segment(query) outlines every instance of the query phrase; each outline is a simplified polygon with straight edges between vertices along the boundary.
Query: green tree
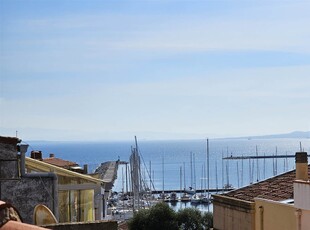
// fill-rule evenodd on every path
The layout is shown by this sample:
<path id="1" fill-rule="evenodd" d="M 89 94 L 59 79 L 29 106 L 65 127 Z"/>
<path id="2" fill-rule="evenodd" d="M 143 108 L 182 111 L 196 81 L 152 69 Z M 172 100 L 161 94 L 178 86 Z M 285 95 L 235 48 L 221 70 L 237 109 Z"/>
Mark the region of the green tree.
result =
<path id="1" fill-rule="evenodd" d="M 150 214 L 149 223 L 150 225 L 148 229 L 153 230 L 159 230 L 157 229 L 164 230 L 164 229 L 171 230 L 177 230 L 178 228 L 177 222 L 176 219 L 176 214 L 174 210 L 168 206 L 169 205 L 163 202 L 161 202 L 153 206 L 150 210 Z"/>
<path id="2" fill-rule="evenodd" d="M 134 216 L 128 223 L 129 229 L 136 230 L 143 230 L 147 229 L 148 225 L 148 221 L 150 213 L 151 212 L 147 209 L 142 209 L 140 210 L 134 214 Z"/>
<path id="3" fill-rule="evenodd" d="M 129 221 L 128 225 L 130 230 L 159 230 L 157 229 L 164 230 L 178 230 L 178 226 L 176 218 L 176 214 L 175 211 L 170 208 L 166 203 L 160 202 L 149 209 L 147 210 L 141 210 L 135 214 L 131 221 Z"/>
<path id="4" fill-rule="evenodd" d="M 209 229 L 213 228 L 213 213 L 211 212 L 206 212 L 203 216 L 203 224 L 205 227 L 205 229 Z"/>
<path id="5" fill-rule="evenodd" d="M 202 214 L 199 210 L 192 208 L 184 208 L 186 209 L 182 209 L 177 213 L 177 217 L 179 228 L 179 229 L 184 230 L 203 230 L 204 228 L 203 223 L 203 219 Z"/>
<path id="6" fill-rule="evenodd" d="M 187 208 L 180 210 L 176 212 L 172 209 L 164 202 L 160 202 L 149 209 L 143 209 L 134 214 L 134 217 L 128 222 L 128 226 L 130 230 L 189 230 L 201 230 L 210 229 L 213 225 L 213 217 L 212 213 L 207 213 L 203 214 L 199 210 L 192 208 Z"/>

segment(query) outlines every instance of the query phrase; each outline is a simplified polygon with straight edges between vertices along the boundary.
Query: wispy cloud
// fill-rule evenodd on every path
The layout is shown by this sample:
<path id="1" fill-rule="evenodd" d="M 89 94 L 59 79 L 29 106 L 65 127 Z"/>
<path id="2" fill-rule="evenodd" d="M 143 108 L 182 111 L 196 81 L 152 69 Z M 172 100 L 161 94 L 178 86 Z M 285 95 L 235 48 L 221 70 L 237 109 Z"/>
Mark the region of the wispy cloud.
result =
<path id="1" fill-rule="evenodd" d="M 310 48 L 309 41 L 310 33 L 307 26 L 310 22 L 309 3 L 305 1 L 290 2 L 286 1 L 237 1 L 194 1 L 169 2 L 153 1 L 133 1 L 129 8 L 109 2 L 111 10 L 100 9 L 84 10 L 82 6 L 58 13 L 16 15 L 2 30 L 0 64 L 3 87 L 0 97 L 2 124 L 6 129 L 17 127 L 41 129 L 52 129 L 56 127 L 60 130 L 103 132 L 127 132 L 148 130 L 152 132 L 203 133 L 235 132 L 242 127 L 242 133 L 292 127 L 299 129 L 310 121 L 304 114 L 295 120 L 293 112 L 304 110 L 305 114 L 309 113 L 309 62 Z"/>

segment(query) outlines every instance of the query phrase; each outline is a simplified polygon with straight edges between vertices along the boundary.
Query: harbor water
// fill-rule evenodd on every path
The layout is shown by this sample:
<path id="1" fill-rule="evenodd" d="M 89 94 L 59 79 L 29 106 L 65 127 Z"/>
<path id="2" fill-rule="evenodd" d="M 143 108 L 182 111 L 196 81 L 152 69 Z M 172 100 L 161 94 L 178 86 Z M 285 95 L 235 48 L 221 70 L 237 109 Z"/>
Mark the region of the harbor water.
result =
<path id="1" fill-rule="evenodd" d="M 230 185 L 235 188 L 239 188 L 265 179 L 282 173 L 294 169 L 295 165 L 294 158 L 272 158 L 233 160 L 223 160 L 222 157 L 233 156 L 242 156 L 293 155 L 300 150 L 310 152 L 310 139 L 209 139 L 209 169 L 207 158 L 207 145 L 205 140 L 146 141 L 138 141 L 138 146 L 141 159 L 141 171 L 142 177 L 147 185 L 150 185 L 152 190 L 160 191 L 165 190 L 181 190 L 190 186 L 196 189 L 200 189 L 204 190 L 208 188 L 221 190 L 224 186 Z M 94 171 L 102 162 L 119 160 L 128 162 L 131 152 L 131 148 L 135 145 L 134 139 L 130 141 L 100 142 L 56 142 L 34 141 L 29 141 L 28 157 L 31 150 L 39 150 L 43 152 L 43 157 L 48 157 L 50 153 L 54 153 L 56 157 L 76 162 L 82 166 L 87 163 L 89 171 Z M 130 183 L 126 179 L 126 165 L 120 165 L 117 178 L 112 191 L 120 192 L 130 190 Z M 173 208 L 177 209 L 191 206 L 190 203 L 177 202 Z M 200 210 L 207 210 L 209 207 L 201 205 Z M 207 176 L 209 171 L 209 179 Z"/>

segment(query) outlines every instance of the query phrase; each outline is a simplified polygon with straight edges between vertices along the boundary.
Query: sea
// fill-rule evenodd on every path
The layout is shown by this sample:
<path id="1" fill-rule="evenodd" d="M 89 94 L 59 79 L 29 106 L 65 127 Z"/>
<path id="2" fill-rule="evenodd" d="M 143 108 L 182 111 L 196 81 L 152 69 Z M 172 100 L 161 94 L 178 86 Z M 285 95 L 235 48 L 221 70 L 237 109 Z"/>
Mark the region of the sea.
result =
<path id="1" fill-rule="evenodd" d="M 141 140 L 137 139 L 138 148 L 141 160 L 141 173 L 145 184 L 150 186 L 152 190 L 160 191 L 165 190 L 179 190 L 190 186 L 197 189 L 218 189 L 219 194 L 223 187 L 229 185 L 235 188 L 243 187 L 291 170 L 295 169 L 295 159 L 291 156 L 300 151 L 310 152 L 310 139 L 291 139 L 287 138 L 277 139 L 217 139 L 177 140 Z M 65 142 L 57 141 L 29 141 L 24 143 L 29 144 L 27 155 L 29 156 L 32 150 L 42 151 L 44 158 L 48 157 L 52 152 L 56 157 L 75 162 L 82 166 L 87 163 L 89 172 L 94 172 L 97 167 L 104 162 L 118 160 L 128 162 L 133 148 L 135 147 L 135 138 L 131 141 L 98 141 L 94 142 L 84 141 Z M 126 165 L 121 165 L 118 170 L 118 175 L 112 190 L 118 192 L 131 190 L 126 182 Z M 274 156 L 276 155 L 284 155 L 289 157 L 281 158 L 245 159 L 233 160 L 224 160 L 225 157 L 248 156 Z M 212 206 L 198 205 L 194 206 L 203 211 L 212 211 Z M 177 210 L 186 207 L 191 207 L 191 204 L 178 204 L 171 207 Z"/>

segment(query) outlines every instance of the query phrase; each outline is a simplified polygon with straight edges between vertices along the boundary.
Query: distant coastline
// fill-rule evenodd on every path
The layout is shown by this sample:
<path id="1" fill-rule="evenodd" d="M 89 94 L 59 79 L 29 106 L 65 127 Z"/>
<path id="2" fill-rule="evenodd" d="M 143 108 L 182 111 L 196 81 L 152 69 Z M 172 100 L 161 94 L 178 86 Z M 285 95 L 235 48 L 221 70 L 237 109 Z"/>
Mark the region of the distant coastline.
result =
<path id="1" fill-rule="evenodd" d="M 240 140 L 269 139 L 282 139 L 286 138 L 299 139 L 310 139 L 310 131 L 293 131 L 293 132 L 282 134 L 274 134 L 264 135 L 250 136 L 228 137 L 216 137 L 212 138 L 212 134 L 209 139 L 216 140 Z M 106 143 L 117 142 L 132 142 L 132 140 L 126 139 L 120 139 L 118 140 L 111 139 L 82 140 L 57 140 L 51 139 L 53 140 L 25 140 L 25 143 L 29 142 L 30 143 L 42 143 L 46 142 L 47 143 L 53 143 L 58 144 L 59 142 L 66 143 L 77 143 L 77 142 L 81 143 L 85 142 L 89 143 L 108 142 Z M 194 134 L 192 138 L 169 138 L 165 139 L 157 138 L 143 138 L 138 141 L 184 141 L 199 140 L 203 139 L 200 137 L 196 137 L 198 136 Z M 143 136 L 142 133 L 141 135 L 137 135 L 138 137 Z"/>
<path id="2" fill-rule="evenodd" d="M 253 136 L 234 137 L 228 138 L 216 138 L 219 139 L 250 139 L 248 140 L 257 139 L 272 139 L 285 138 L 289 138 L 306 139 L 310 139 L 310 131 L 296 131 L 292 132 L 283 134 L 273 134 L 269 135 Z"/>

